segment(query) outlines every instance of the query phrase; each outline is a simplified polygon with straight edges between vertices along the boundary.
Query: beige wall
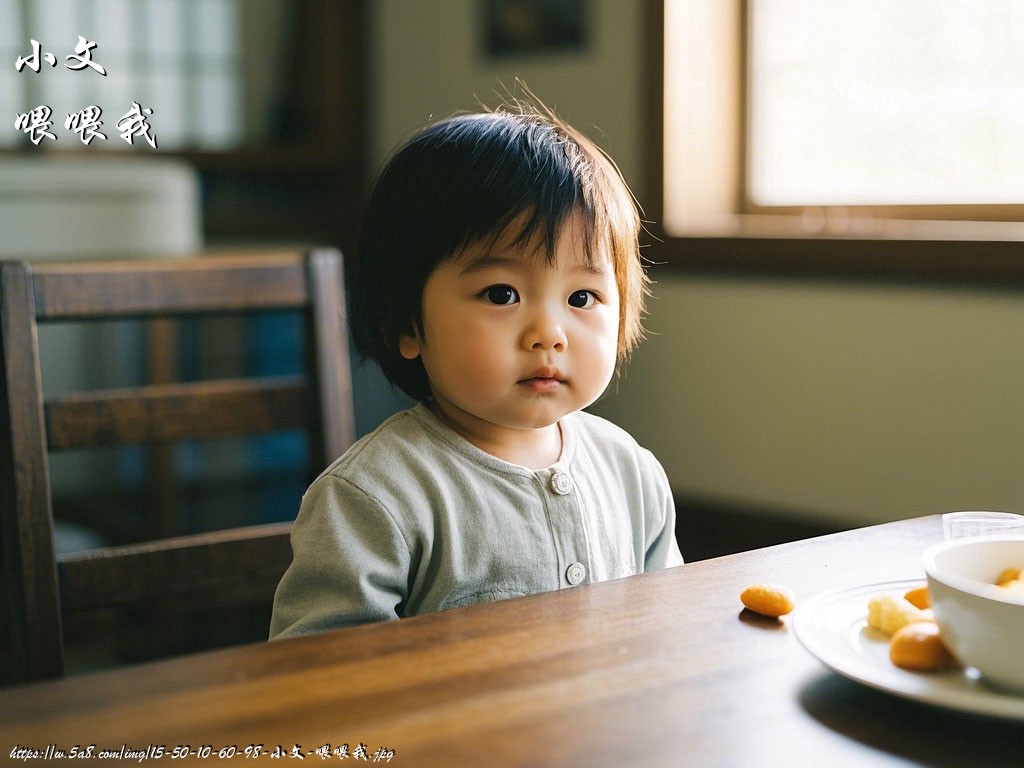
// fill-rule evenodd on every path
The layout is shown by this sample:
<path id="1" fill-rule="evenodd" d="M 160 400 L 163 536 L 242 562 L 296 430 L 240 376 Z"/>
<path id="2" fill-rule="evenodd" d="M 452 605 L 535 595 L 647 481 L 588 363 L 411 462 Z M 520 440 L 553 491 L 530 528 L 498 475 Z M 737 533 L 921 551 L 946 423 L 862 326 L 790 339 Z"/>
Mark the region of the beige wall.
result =
<path id="1" fill-rule="evenodd" d="M 481 102 L 494 106 L 503 87 L 512 90 L 518 75 L 543 102 L 597 141 L 614 156 L 627 178 L 633 181 L 640 175 L 642 123 L 637 119 L 644 92 L 638 74 L 642 59 L 638 44 L 643 4 L 632 0 L 591 0 L 593 11 L 591 45 L 581 53 L 563 53 L 526 59 L 488 60 L 480 49 L 481 20 L 477 0 L 375 0 L 371 5 L 371 132 L 375 163 L 380 163 L 400 140 L 433 117 L 439 118 L 461 109 L 476 109 Z"/>
<path id="2" fill-rule="evenodd" d="M 649 323 L 653 336 L 637 351 L 624 379 L 597 409 L 625 427 L 662 459 L 675 491 L 774 508 L 849 526 L 965 507 L 1024 511 L 1024 298 L 1017 293 L 831 282 L 699 278 L 655 271 L 656 284 Z M 641 39 L 640 3 L 595 0 L 595 45 L 584 54 L 501 64 L 484 61 L 477 49 L 475 2 L 386 0 L 373 4 L 373 104 L 374 160 L 379 163 L 394 143 L 429 118 L 492 99 L 494 90 L 519 74 L 540 97 L 606 146 L 635 187 L 642 190 Z"/>
<path id="3" fill-rule="evenodd" d="M 650 320 L 651 338 L 638 352 L 616 396 L 605 408 L 607 415 L 626 425 L 661 458 L 676 490 L 743 502 L 762 503 L 810 516 L 828 514 L 835 522 L 856 524 L 964 508 L 1024 510 L 1024 302 L 1019 294 L 810 282 L 671 278 L 660 281 Z"/>

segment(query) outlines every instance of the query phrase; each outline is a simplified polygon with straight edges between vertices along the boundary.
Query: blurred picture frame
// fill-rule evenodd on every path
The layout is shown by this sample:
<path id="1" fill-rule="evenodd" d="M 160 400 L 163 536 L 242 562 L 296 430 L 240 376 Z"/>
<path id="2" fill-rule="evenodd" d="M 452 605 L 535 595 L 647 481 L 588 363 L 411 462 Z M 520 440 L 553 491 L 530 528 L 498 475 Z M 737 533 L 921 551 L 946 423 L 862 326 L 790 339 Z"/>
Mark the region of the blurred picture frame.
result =
<path id="1" fill-rule="evenodd" d="M 589 0 L 479 0 L 482 6 L 484 53 L 487 58 L 498 58 L 555 53 L 579 52 L 586 49 L 589 23 Z"/>

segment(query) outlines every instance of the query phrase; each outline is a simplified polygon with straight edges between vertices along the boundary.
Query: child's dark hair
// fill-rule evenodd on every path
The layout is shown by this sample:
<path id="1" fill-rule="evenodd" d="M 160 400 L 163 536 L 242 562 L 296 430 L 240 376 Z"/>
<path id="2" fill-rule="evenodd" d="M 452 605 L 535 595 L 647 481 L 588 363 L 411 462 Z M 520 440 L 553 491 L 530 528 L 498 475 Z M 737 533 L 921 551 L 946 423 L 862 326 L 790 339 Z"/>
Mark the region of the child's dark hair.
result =
<path id="1" fill-rule="evenodd" d="M 486 113 L 457 115 L 430 125 L 405 142 L 386 164 L 371 194 L 362 229 L 352 289 L 351 318 L 354 343 L 362 354 L 377 361 L 388 379 L 416 400 L 427 399 L 431 390 L 421 361 L 404 359 L 398 350 L 401 336 L 422 333 L 422 288 L 435 268 L 477 242 L 497 240 L 513 222 L 523 221 L 516 241 L 525 245 L 540 242 L 553 260 L 557 239 L 570 215 L 581 214 L 587 255 L 606 252 L 613 262 L 620 299 L 618 356 L 621 363 L 643 336 L 641 322 L 649 283 L 638 252 L 639 217 L 636 203 L 615 165 L 594 143 L 549 112 L 519 103 Z"/>

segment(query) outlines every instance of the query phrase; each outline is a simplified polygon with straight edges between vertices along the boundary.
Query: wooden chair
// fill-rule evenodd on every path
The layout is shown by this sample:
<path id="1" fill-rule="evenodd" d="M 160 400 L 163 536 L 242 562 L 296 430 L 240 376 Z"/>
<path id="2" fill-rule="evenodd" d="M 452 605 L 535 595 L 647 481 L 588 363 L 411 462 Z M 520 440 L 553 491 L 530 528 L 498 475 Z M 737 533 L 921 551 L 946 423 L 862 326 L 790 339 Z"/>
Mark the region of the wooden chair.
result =
<path id="1" fill-rule="evenodd" d="M 326 248 L 310 252 L 209 255 L 194 258 L 36 264 L 0 261 L 0 550 L 3 578 L 0 667 L 6 684 L 64 675 L 65 630 L 72 616 L 109 607 L 142 606 L 148 611 L 178 603 L 220 611 L 224 606 L 255 599 L 263 605 L 267 616 L 276 584 L 290 561 L 289 523 L 252 526 L 107 548 L 64 556 L 55 556 L 53 508 L 47 453 L 96 444 L 166 443 L 187 438 L 213 438 L 302 428 L 309 434 L 312 477 L 353 443 L 354 429 L 341 255 Z M 296 309 L 305 317 L 305 376 L 170 383 L 74 394 L 43 400 L 36 324 L 98 318 L 164 318 L 259 312 Z"/>

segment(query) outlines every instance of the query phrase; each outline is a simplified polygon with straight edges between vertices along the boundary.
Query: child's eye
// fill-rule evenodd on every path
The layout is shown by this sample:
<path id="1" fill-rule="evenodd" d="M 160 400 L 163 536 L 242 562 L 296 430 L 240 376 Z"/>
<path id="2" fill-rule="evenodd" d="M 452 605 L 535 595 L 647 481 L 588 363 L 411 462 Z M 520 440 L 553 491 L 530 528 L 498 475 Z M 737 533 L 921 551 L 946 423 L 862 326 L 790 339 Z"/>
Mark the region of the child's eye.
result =
<path id="1" fill-rule="evenodd" d="M 589 308 L 596 303 L 596 297 L 594 293 L 588 290 L 579 290 L 574 292 L 569 296 L 568 301 L 569 305 L 576 308 L 580 308 L 584 309 Z"/>
<path id="2" fill-rule="evenodd" d="M 519 295 L 515 289 L 506 285 L 499 285 L 487 288 L 482 295 L 491 303 L 497 305 L 509 305 L 519 301 Z"/>

